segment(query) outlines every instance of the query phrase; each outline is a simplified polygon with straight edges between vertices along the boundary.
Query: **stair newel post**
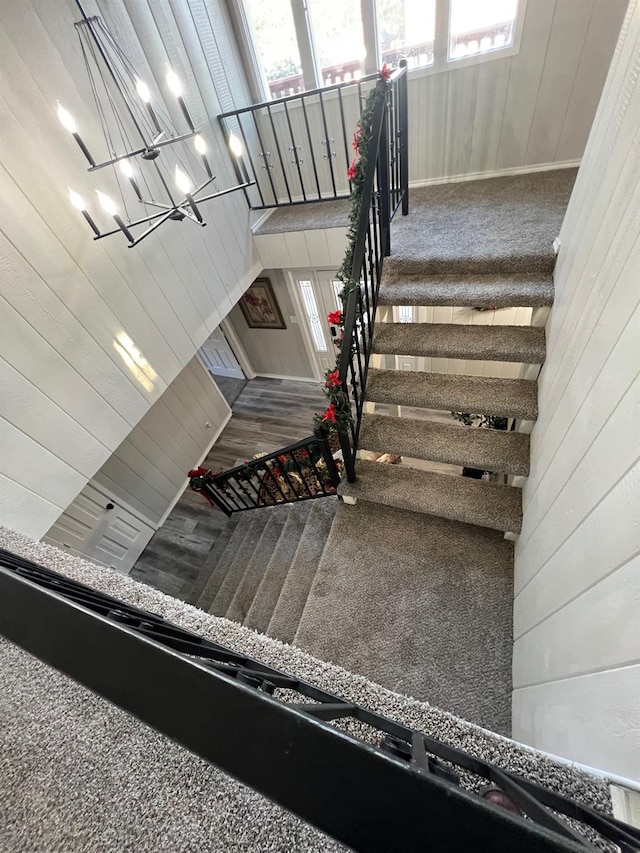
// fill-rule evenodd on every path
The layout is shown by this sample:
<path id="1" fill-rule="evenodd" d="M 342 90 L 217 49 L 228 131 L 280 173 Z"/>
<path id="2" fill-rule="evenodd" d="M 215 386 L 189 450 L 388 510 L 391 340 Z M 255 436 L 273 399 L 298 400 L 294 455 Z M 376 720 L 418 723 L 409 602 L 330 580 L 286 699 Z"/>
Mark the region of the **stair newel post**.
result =
<path id="1" fill-rule="evenodd" d="M 202 487 L 201 491 L 205 493 L 208 498 L 229 518 L 232 514 L 232 510 L 226 504 L 220 496 L 213 484 L 210 482 L 205 480 Z"/>
<path id="2" fill-rule="evenodd" d="M 327 433 L 320 427 L 314 428 L 314 434 L 317 440 L 320 451 L 328 472 L 330 476 L 332 485 L 337 486 L 340 480 L 340 475 L 328 441 Z"/>
<path id="3" fill-rule="evenodd" d="M 391 182 L 389 156 L 389 140 L 390 106 L 389 99 L 385 96 L 384 105 L 384 111 L 381 126 L 379 143 L 377 153 L 377 177 L 379 229 L 383 240 L 383 253 L 385 257 L 390 255 L 390 231 L 391 209 Z"/>
<path id="4" fill-rule="evenodd" d="M 408 181 L 409 177 L 408 144 L 408 85 L 407 61 L 403 59 L 398 63 L 403 72 L 398 82 L 398 89 L 397 93 L 399 112 L 398 118 L 399 122 L 399 137 L 400 175 L 402 195 L 402 216 L 408 215 L 409 209 L 409 192 Z"/>

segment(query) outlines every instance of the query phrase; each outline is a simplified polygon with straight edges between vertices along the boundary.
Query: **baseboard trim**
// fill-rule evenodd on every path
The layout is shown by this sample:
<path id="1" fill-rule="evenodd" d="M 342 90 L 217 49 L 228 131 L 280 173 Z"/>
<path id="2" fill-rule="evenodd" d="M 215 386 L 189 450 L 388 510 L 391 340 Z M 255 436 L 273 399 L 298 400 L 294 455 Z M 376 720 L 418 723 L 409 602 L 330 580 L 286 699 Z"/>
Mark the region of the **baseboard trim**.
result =
<path id="1" fill-rule="evenodd" d="M 259 229 L 268 219 L 277 208 L 270 208 L 261 212 L 261 213 L 252 224 L 250 228 L 252 234 L 255 234 Z"/>
<path id="2" fill-rule="evenodd" d="M 459 174 L 409 182 L 409 189 L 444 184 L 462 182 L 525 174 L 569 168 L 576 168 L 580 166 L 581 160 L 574 160 L 537 164 L 531 166 L 513 167 L 497 170 Z"/>
<path id="3" fill-rule="evenodd" d="M 220 425 L 216 430 L 211 441 L 197 463 L 194 467 L 199 467 L 206 457 L 226 426 L 229 422 L 232 416 L 231 408 Z M 162 527 L 187 487 L 189 483 L 189 478 L 186 478 L 183 485 L 180 489 L 163 515 L 155 527 L 156 530 Z"/>
<path id="4" fill-rule="evenodd" d="M 321 380 L 314 378 L 297 376 L 262 373 L 257 373 L 256 376 L 260 378 L 277 379 L 292 381 L 305 382 L 309 383 L 320 384 Z"/>

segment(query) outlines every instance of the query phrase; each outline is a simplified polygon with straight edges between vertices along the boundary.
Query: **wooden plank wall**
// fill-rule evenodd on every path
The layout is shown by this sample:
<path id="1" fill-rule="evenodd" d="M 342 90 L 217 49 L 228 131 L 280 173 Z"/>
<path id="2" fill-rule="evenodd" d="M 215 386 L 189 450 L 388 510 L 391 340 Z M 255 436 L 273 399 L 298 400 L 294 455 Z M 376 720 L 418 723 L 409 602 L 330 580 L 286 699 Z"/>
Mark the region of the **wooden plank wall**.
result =
<path id="1" fill-rule="evenodd" d="M 640 714 L 640 529 L 637 522 L 640 503 L 640 432 L 637 427 L 640 399 L 640 2 L 632 0 L 560 237 L 562 242 L 556 270 L 556 298 L 547 328 L 547 359 L 540 378 L 540 416 L 532 434 L 532 471 L 524 489 L 525 514 L 522 533 L 516 545 L 515 583 L 513 737 L 537 747 L 630 779 L 640 779 L 640 745 L 638 729 Z"/>
<path id="2" fill-rule="evenodd" d="M 231 195 L 207 205 L 207 228 L 172 223 L 134 250 L 117 237 L 94 243 L 86 225 L 67 200 L 68 185 L 92 200 L 96 186 L 109 191 L 108 176 L 87 174 L 84 159 L 54 114 L 58 98 L 72 112 L 90 149 L 103 148 L 73 23 L 80 16 L 73 2 L 26 1 L 2 4 L 0 35 L 0 119 L 2 126 L 0 261 L 2 272 L 2 373 L 7 389 L 3 399 L 2 522 L 37 537 L 43 534 L 157 400 L 262 268 L 253 248 L 244 198 Z M 163 80 L 167 60 L 180 75 L 193 116 L 206 133 L 220 188 L 235 183 L 231 162 L 224 148 L 216 117 L 221 110 L 246 101 L 246 91 L 221 0 L 103 0 L 87 3 L 87 12 L 102 14 L 145 79 Z M 133 376 L 114 347 L 114 339 L 123 331 L 135 342 L 157 375 L 149 391 Z M 173 102 L 166 106 L 179 123 Z"/>

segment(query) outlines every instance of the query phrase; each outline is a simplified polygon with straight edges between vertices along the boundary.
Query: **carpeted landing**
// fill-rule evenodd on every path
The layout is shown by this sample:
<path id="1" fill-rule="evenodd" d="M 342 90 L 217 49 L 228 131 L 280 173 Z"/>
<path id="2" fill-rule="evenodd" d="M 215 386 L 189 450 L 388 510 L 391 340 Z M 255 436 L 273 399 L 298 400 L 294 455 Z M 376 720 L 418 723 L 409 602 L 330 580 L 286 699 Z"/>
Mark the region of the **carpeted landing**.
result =
<path id="1" fill-rule="evenodd" d="M 346 506 L 333 497 L 233 515 L 208 560 L 209 580 L 195 604 L 217 616 L 223 616 L 364 675 L 385 686 L 434 704 L 503 735 L 510 732 L 512 609 L 512 545 L 497 531 L 361 500 L 356 506 Z M 388 473 L 397 467 L 370 463 L 375 472 Z M 452 482 L 478 487 L 477 481 L 450 478 Z M 487 516 L 486 505 L 477 508 Z"/>
<path id="2" fill-rule="evenodd" d="M 346 851 L 341 845 L 114 706 L 7 642 L 0 641 L 0 796 L 2 816 L 0 848 L 7 853 L 71 851 L 156 853 L 160 851 L 206 851 L 284 853 L 291 851 Z M 217 618 L 113 571 L 93 564 L 0 528 L 0 546 L 157 615 L 404 723 L 609 813 L 611 806 L 606 780 L 594 778 L 461 720 L 433 706 L 402 696 L 359 676 L 224 619 Z M 442 619 L 442 614 L 430 612 L 424 621 Z M 464 780 L 474 790 L 479 780 Z M 406 566 L 397 568 L 409 579 Z"/>

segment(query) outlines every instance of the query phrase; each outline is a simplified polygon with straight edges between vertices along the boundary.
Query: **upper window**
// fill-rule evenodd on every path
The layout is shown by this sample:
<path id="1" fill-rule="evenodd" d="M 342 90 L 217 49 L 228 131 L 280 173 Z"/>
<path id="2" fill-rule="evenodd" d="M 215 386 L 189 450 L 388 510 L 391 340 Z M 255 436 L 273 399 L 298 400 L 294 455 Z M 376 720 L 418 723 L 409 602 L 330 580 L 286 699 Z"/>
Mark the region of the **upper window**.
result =
<path id="1" fill-rule="evenodd" d="M 256 76 L 262 80 L 266 95 L 274 99 L 311 89 L 357 80 L 381 67 L 383 63 L 394 67 L 404 58 L 410 70 L 420 68 L 442 70 L 450 63 L 481 61 L 501 51 L 516 52 L 526 0 L 235 0 L 240 16 L 248 26 L 242 28 L 250 42 L 248 54 L 257 61 Z"/>
<path id="2" fill-rule="evenodd" d="M 518 0 L 484 0 L 480 3 L 476 0 L 451 0 L 450 13 L 448 58 L 450 61 L 511 47 L 513 43 L 518 5 Z"/>

